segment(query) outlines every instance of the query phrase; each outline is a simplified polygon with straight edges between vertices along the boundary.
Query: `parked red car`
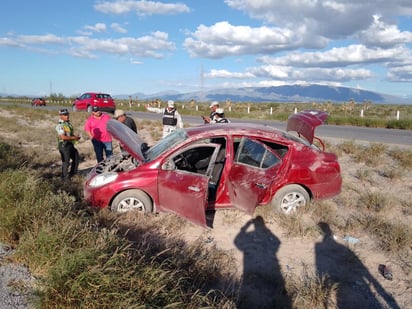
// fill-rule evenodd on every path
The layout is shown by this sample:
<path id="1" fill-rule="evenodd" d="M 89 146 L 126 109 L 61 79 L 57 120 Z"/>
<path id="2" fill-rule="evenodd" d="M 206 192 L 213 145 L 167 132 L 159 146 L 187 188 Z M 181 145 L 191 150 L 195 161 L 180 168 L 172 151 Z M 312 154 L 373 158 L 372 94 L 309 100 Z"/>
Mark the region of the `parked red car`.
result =
<path id="1" fill-rule="evenodd" d="M 107 126 L 108 130 L 128 152 L 114 156 L 109 160 L 101 162 L 89 173 L 84 189 L 84 198 L 95 207 L 110 207 L 111 211 L 124 212 L 131 210 L 138 210 L 146 212 L 172 212 L 202 226 L 206 226 L 206 210 L 235 207 L 252 215 L 257 206 L 271 203 L 275 210 L 289 214 L 317 199 L 330 198 L 340 193 L 342 182 L 339 163 L 335 154 L 326 152 L 313 144 L 315 127 L 323 123 L 327 117 L 327 113 L 316 111 L 307 111 L 289 117 L 288 130 L 297 132 L 301 137 L 268 126 L 253 124 L 209 124 L 183 129 L 179 129 L 149 148 L 142 139 L 126 126 L 116 120 L 110 120 Z"/>
<path id="2" fill-rule="evenodd" d="M 35 107 L 38 106 L 46 106 L 46 102 L 44 98 L 33 98 L 31 102 L 31 105 Z"/>
<path id="3" fill-rule="evenodd" d="M 116 106 L 115 102 L 111 96 L 111 95 L 104 93 L 86 92 L 76 99 L 72 104 L 72 108 L 74 112 L 82 110 L 87 110 L 85 111 L 91 112 L 93 107 L 97 106 L 103 111 L 114 113 Z"/>

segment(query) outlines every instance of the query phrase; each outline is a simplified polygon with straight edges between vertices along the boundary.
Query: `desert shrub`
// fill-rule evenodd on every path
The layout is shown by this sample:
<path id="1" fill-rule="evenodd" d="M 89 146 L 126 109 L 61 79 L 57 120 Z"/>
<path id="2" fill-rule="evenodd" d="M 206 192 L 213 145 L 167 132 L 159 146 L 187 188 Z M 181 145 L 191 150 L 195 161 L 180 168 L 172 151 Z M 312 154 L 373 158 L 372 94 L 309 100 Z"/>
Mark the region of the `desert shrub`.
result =
<path id="1" fill-rule="evenodd" d="M 382 161 L 382 157 L 385 152 L 387 148 L 385 145 L 376 143 L 372 143 L 372 144 L 358 148 L 359 149 L 355 154 L 355 161 L 358 162 L 362 162 L 369 166 L 376 166 Z"/>
<path id="2" fill-rule="evenodd" d="M 411 169 L 412 167 L 412 150 L 410 149 L 394 149 L 389 151 L 388 152 L 389 156 L 393 158 L 395 161 L 399 163 L 401 167 Z"/>
<path id="3" fill-rule="evenodd" d="M 341 150 L 342 151 L 346 154 L 354 154 L 358 151 L 359 147 L 354 141 L 346 141 L 337 145 L 337 149 Z"/>
<path id="4" fill-rule="evenodd" d="M 378 212 L 384 209 L 388 206 L 389 201 L 389 197 L 386 195 L 379 192 L 376 192 L 366 191 L 359 196 L 358 205 L 361 208 L 369 210 L 376 212 Z"/>
<path id="5" fill-rule="evenodd" d="M 412 246 L 412 231 L 410 226 L 404 224 L 399 222 L 393 222 L 387 221 L 383 218 L 375 215 L 364 215 L 361 219 L 364 226 L 365 230 L 369 232 L 375 239 L 379 248 L 384 251 L 392 254 L 401 252 L 408 249 Z"/>
<path id="6" fill-rule="evenodd" d="M 309 269 L 308 265 L 303 264 L 303 269 L 300 275 L 289 276 L 287 282 L 287 288 L 289 293 L 293 295 L 293 308 L 301 309 L 310 308 L 334 308 L 336 296 L 335 293 L 338 288 L 338 284 L 331 281 L 328 275 L 320 275 Z"/>

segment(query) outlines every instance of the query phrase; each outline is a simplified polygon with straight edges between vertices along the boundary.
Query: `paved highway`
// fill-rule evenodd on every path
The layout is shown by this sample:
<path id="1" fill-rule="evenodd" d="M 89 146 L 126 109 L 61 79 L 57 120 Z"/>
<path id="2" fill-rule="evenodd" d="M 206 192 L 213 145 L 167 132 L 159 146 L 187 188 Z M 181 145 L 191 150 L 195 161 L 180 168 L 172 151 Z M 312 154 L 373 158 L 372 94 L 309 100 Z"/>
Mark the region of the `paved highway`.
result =
<path id="1" fill-rule="evenodd" d="M 412 130 L 387 129 L 381 128 L 372 128 L 352 126 L 323 125 L 317 128 L 316 133 L 317 136 L 326 140 L 352 140 L 358 143 L 366 142 L 370 142 L 412 147 Z M 138 119 L 161 120 L 161 114 L 159 114 L 148 112 L 129 112 L 124 110 L 129 114 Z M 250 120 L 247 122 L 258 123 L 268 125 L 282 130 L 286 130 L 286 122 L 262 120 Z M 199 125 L 203 123 L 201 116 L 194 116 L 182 115 L 183 122 L 186 124 L 195 125 Z M 234 119 L 229 117 L 231 122 L 246 122 L 246 119 Z M 61 108 L 56 106 L 49 106 L 45 107 L 39 107 L 55 110 Z M 34 108 L 29 104 L 19 104 L 19 106 L 27 106 L 27 108 Z M 0 105 L 11 105 L 14 103 L 0 102 Z"/>
<path id="2" fill-rule="evenodd" d="M 363 142 L 370 142 L 408 146 L 412 147 L 412 131 L 410 130 L 389 129 L 379 128 L 372 128 L 351 126 L 321 125 L 315 132 L 318 137 L 327 139 L 338 140 L 351 140 L 362 143 Z M 162 118 L 160 114 L 145 112 L 129 112 L 125 111 L 138 119 L 160 120 Z M 258 123 L 268 125 L 282 130 L 286 130 L 286 122 L 261 120 L 251 120 L 247 122 Z M 202 124 L 203 120 L 198 116 L 192 116 L 182 115 L 182 119 L 185 124 L 198 125 Z M 229 118 L 231 122 L 244 122 L 247 120 L 241 119 L 235 119 Z"/>

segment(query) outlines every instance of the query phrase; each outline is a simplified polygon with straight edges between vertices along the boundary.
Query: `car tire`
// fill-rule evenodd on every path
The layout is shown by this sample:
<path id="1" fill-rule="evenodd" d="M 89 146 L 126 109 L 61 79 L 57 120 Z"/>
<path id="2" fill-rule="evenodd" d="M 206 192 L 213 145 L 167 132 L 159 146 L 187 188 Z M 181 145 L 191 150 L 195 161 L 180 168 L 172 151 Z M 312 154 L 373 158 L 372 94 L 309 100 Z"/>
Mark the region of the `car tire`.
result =
<path id="1" fill-rule="evenodd" d="M 77 105 L 73 105 L 72 107 L 72 111 L 75 112 L 79 111 L 78 110 L 76 106 Z"/>
<path id="2" fill-rule="evenodd" d="M 87 108 L 87 112 L 91 113 L 92 111 L 92 106 L 89 105 Z"/>
<path id="3" fill-rule="evenodd" d="M 121 213 L 136 210 L 144 212 L 149 213 L 153 212 L 153 205 L 152 201 L 148 195 L 144 192 L 140 190 L 135 189 L 131 189 L 122 192 L 116 196 L 111 204 L 110 208 L 112 211 Z"/>
<path id="4" fill-rule="evenodd" d="M 275 210 L 277 212 L 289 215 L 296 213 L 297 210 L 306 206 L 310 203 L 310 198 L 309 194 L 302 186 L 294 184 L 290 184 L 292 185 L 287 185 L 278 190 L 273 198 L 271 203 Z"/>

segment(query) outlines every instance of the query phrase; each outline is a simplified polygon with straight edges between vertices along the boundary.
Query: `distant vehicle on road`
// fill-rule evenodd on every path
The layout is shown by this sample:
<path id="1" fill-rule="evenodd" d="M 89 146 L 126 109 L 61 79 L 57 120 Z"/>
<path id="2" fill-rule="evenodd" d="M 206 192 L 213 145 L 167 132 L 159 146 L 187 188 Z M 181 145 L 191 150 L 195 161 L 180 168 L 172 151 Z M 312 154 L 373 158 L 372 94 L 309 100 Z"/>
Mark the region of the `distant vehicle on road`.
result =
<path id="1" fill-rule="evenodd" d="M 115 102 L 110 94 L 104 93 L 90 92 L 86 92 L 79 97 L 74 100 L 72 104 L 72 108 L 74 112 L 84 110 L 91 112 L 93 107 L 97 106 L 103 111 L 107 112 L 114 113 L 116 106 Z"/>
<path id="2" fill-rule="evenodd" d="M 35 107 L 38 106 L 46 106 L 46 100 L 43 98 L 33 98 L 31 102 L 31 105 Z"/>

